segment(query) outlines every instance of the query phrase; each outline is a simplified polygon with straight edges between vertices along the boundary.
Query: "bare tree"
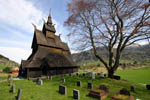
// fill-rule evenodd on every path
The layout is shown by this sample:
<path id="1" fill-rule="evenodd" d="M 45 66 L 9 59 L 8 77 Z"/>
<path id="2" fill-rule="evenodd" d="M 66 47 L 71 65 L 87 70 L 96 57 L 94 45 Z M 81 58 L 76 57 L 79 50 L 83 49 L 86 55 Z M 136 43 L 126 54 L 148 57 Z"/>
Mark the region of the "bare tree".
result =
<path id="1" fill-rule="evenodd" d="M 68 5 L 68 11 L 70 16 L 68 18 L 65 22 L 65 26 L 69 28 L 71 32 L 71 33 L 67 35 L 71 37 L 70 38 L 74 40 L 75 47 L 78 47 L 79 50 L 84 50 L 92 48 L 94 53 L 95 57 L 99 59 L 99 61 L 103 63 L 106 68 L 108 72 L 108 77 L 112 78 L 119 65 L 121 55 L 125 47 L 129 46 L 140 41 L 147 40 L 150 38 L 150 5 L 148 0 L 95 0 L 72 0 Z M 101 46 L 105 47 L 108 52 L 109 56 L 108 57 L 108 61 L 102 58 L 102 57 L 97 51 L 97 47 L 99 47 Z"/>

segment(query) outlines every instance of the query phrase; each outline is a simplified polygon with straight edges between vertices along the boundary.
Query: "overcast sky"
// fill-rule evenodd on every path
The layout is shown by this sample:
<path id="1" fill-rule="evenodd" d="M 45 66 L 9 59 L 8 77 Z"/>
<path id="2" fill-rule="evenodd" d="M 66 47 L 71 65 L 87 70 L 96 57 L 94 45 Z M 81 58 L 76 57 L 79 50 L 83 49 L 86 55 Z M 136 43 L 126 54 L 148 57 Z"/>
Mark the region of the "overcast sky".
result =
<path id="1" fill-rule="evenodd" d="M 1 54 L 19 63 L 21 62 L 21 58 L 22 59 L 26 60 L 27 58 L 31 53 L 31 46 L 33 37 L 34 29 L 31 23 L 33 23 L 38 26 L 37 27 L 38 29 L 42 29 L 42 25 L 43 23 L 42 19 L 48 20 L 47 19 L 50 9 L 51 7 L 51 14 L 53 19 L 53 23 L 57 24 L 56 25 L 55 27 L 56 29 L 56 33 L 58 34 L 62 34 L 61 37 L 64 42 L 67 42 L 66 36 L 67 32 L 65 28 L 64 29 L 63 24 L 68 15 L 67 11 L 66 10 L 66 5 L 69 0 L 0 0 L 0 54 Z"/>

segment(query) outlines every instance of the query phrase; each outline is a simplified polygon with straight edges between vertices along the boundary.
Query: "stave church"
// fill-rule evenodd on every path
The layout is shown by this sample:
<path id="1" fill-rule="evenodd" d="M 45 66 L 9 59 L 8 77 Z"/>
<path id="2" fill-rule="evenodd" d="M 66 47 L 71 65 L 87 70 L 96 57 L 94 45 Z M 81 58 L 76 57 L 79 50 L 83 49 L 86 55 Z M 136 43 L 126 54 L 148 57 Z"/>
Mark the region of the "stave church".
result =
<path id="1" fill-rule="evenodd" d="M 32 47 L 32 53 L 28 58 L 27 60 L 22 60 L 21 63 L 19 71 L 19 76 L 27 78 L 32 77 L 50 76 L 62 74 L 68 74 L 73 73 L 78 71 L 78 66 L 74 63 L 68 46 L 67 43 L 62 42 L 60 36 L 55 35 L 56 31 L 54 25 L 53 26 L 51 15 L 49 15 L 48 18 L 47 22 L 44 22 L 42 30 L 39 30 L 35 27 L 33 39 L 31 49 Z"/>

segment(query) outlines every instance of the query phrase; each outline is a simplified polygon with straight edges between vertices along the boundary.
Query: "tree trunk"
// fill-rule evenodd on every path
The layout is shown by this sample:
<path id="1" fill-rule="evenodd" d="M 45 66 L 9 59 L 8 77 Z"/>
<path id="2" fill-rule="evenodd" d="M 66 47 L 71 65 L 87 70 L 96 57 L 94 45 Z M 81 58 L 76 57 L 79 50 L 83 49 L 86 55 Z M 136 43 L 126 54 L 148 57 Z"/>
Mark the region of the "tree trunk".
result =
<path id="1" fill-rule="evenodd" d="M 109 78 L 113 78 L 115 70 L 113 69 L 115 68 L 112 68 L 108 70 L 108 76 Z"/>

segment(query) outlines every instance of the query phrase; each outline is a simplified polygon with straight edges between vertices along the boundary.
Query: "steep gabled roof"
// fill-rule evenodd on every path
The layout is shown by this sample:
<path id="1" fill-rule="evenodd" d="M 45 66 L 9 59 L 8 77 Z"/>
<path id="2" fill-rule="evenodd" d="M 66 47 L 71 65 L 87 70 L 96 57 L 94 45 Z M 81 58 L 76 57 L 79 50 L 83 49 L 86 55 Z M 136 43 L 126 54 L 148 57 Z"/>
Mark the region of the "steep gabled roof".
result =
<path id="1" fill-rule="evenodd" d="M 43 45 L 52 47 L 56 48 L 60 48 L 64 50 L 69 50 L 68 45 L 66 43 L 62 42 L 61 41 L 60 37 L 56 35 L 54 35 L 54 39 L 50 38 L 48 38 L 42 33 L 43 32 L 37 29 L 35 29 L 35 36 L 33 37 L 37 38 L 32 41 L 36 43 L 39 45 Z"/>
<path id="2" fill-rule="evenodd" d="M 42 67 L 40 66 L 44 63 L 42 62 L 46 62 L 47 63 L 49 67 L 77 67 L 77 66 L 73 61 L 70 55 L 65 55 L 57 53 L 51 52 L 48 50 L 43 48 L 39 48 L 37 52 L 35 54 L 33 58 L 33 59 L 25 61 L 22 61 L 22 67 L 25 68 L 23 67 L 28 68 L 37 68 Z"/>

